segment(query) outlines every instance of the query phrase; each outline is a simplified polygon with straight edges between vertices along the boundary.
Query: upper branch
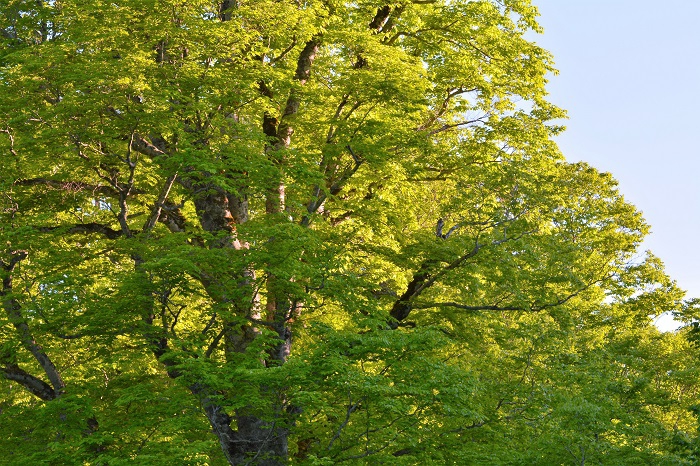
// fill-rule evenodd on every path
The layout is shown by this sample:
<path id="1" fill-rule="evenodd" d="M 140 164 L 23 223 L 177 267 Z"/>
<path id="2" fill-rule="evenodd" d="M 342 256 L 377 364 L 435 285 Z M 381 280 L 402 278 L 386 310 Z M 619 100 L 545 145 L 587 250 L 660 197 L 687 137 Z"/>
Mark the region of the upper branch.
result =
<path id="1" fill-rule="evenodd" d="M 452 129 L 470 125 L 477 123 L 485 123 L 487 118 L 489 117 L 489 114 L 486 114 L 481 117 L 456 123 L 450 124 L 446 124 L 429 132 L 428 134 L 432 135 Z"/>
<path id="2" fill-rule="evenodd" d="M 301 101 L 298 91 L 292 89 L 288 97 L 285 108 L 276 132 L 277 141 L 275 145 L 275 149 L 280 149 L 289 147 L 293 130 L 288 118 L 298 113 Z M 303 86 L 307 82 L 310 77 L 311 69 L 320 45 L 320 36 L 315 36 L 307 42 L 297 61 L 297 66 L 294 78 Z"/>
<path id="3" fill-rule="evenodd" d="M 521 305 L 502 306 L 496 305 L 466 305 L 455 302 L 437 302 L 413 303 L 412 307 L 415 309 L 424 309 L 444 307 L 450 307 L 470 311 L 518 311 L 537 312 L 564 304 L 581 293 L 600 281 L 599 279 L 589 283 L 559 299 L 551 302 L 542 304 L 534 303 L 525 306 Z"/>
<path id="4" fill-rule="evenodd" d="M 416 308 L 414 302 L 422 293 L 450 271 L 459 267 L 469 259 L 477 255 L 482 248 L 486 246 L 497 246 L 503 243 L 519 239 L 528 234 L 533 233 L 530 231 L 526 231 L 516 236 L 507 236 L 501 239 L 492 241 L 486 245 L 479 242 L 479 237 L 477 236 L 474 247 L 445 266 L 435 271 L 438 261 L 432 260 L 426 260 L 414 274 L 411 281 L 408 285 L 406 290 L 394 303 L 389 314 L 397 321 L 401 321 L 407 318 L 412 309 Z M 440 237 L 446 238 L 453 233 L 460 224 L 458 224 L 450 229 L 447 235 L 443 235 L 444 222 L 437 221 L 436 234 Z M 397 328 L 398 324 L 395 322 L 389 324 L 391 328 Z"/>

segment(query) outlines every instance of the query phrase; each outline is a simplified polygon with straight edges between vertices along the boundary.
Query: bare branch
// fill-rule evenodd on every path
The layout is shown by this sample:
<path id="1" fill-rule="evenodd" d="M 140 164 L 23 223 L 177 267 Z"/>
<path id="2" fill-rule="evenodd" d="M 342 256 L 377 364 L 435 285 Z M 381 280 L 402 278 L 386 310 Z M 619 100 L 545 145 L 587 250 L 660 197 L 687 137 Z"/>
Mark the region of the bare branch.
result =
<path id="1" fill-rule="evenodd" d="M 217 314 L 215 313 L 214 313 L 209 321 L 205 326 L 201 333 L 203 335 L 204 335 L 213 327 L 216 322 L 217 318 Z"/>
<path id="2" fill-rule="evenodd" d="M 355 161 L 356 167 L 360 167 L 359 166 L 362 162 L 362 161 L 353 151 L 350 145 L 347 145 L 346 147 L 351 155 L 354 161 Z"/>
<path id="3" fill-rule="evenodd" d="M 449 229 L 447 233 L 445 234 L 444 238 L 447 239 L 451 236 L 451 234 L 455 232 L 461 225 L 460 223 L 457 223 Z"/>
<path id="4" fill-rule="evenodd" d="M 129 175 L 126 187 L 121 188 L 119 191 L 119 203 L 120 209 L 117 217 L 123 233 L 127 237 L 131 237 L 132 234 L 127 222 L 128 208 L 127 200 L 133 188 L 135 180 L 135 175 L 136 161 L 132 159 L 132 148 L 135 136 L 135 132 L 132 132 L 130 142 L 128 146 L 126 158 L 123 160 L 127 165 L 129 169 Z"/>
<path id="5" fill-rule="evenodd" d="M 388 19 L 391 12 L 391 8 L 389 5 L 385 5 L 385 6 L 378 8 L 377 13 L 369 24 L 369 28 L 375 31 L 376 33 L 381 32 Z"/>
<path id="6" fill-rule="evenodd" d="M 232 15 L 232 11 L 236 4 L 236 0 L 223 0 L 219 5 L 219 18 L 222 22 L 229 21 Z"/>
<path id="7" fill-rule="evenodd" d="M 4 133 L 8 136 L 10 143 L 10 152 L 14 157 L 18 157 L 18 155 L 15 149 L 14 148 L 14 137 L 9 127 L 8 128 L 0 130 L 0 133 Z M 5 31 L 1 29 L 0 29 L 0 31 Z"/>
<path id="8" fill-rule="evenodd" d="M 458 223 L 453 226 L 449 229 L 447 233 L 443 233 L 444 223 L 445 225 L 444 219 L 440 218 L 437 223 L 436 228 L 436 237 L 443 239 L 448 239 L 456 230 L 462 226 L 462 224 Z"/>
<path id="9" fill-rule="evenodd" d="M 295 75 L 295 79 L 302 85 L 306 83 L 310 77 L 311 69 L 320 45 L 320 37 L 315 37 L 307 42 L 298 59 Z M 277 149 L 289 146 L 289 142 L 293 131 L 290 125 L 284 121 L 286 117 L 294 115 L 298 112 L 301 101 L 300 97 L 296 91 L 292 89 L 286 103 L 284 112 L 281 119 L 277 132 L 278 145 Z"/>
<path id="10" fill-rule="evenodd" d="M 444 236 L 442 232 L 444 227 L 445 222 L 444 221 L 441 217 L 440 219 L 438 219 L 436 227 L 436 236 L 439 238 L 444 238 Z"/>
<path id="11" fill-rule="evenodd" d="M 184 232 L 186 228 L 186 219 L 180 210 L 183 205 L 178 205 L 166 200 L 162 205 L 158 220 L 166 225 L 171 232 L 176 233 Z"/>

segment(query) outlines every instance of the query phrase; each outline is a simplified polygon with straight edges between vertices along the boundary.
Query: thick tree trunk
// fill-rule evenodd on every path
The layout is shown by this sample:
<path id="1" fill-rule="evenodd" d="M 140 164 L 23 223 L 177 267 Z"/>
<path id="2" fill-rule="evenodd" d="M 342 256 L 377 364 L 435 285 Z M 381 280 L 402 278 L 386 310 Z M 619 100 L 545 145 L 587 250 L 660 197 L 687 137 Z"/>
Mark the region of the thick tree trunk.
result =
<path id="1" fill-rule="evenodd" d="M 230 464 L 248 464 L 276 466 L 288 463 L 288 432 L 284 400 L 273 396 L 270 389 L 270 404 L 263 416 L 251 406 L 239 409 L 230 415 L 213 400 L 213 391 L 204 384 L 197 383 L 189 388 L 200 400 L 213 431 L 217 435 L 222 449 Z M 180 184 L 192 193 L 200 225 L 217 239 L 207 245 L 213 249 L 233 248 L 243 253 L 250 246 L 238 236 L 237 226 L 245 223 L 249 217 L 245 186 L 241 186 L 236 195 L 214 185 L 180 179 Z M 202 276 L 201 281 L 213 301 L 231 306 L 239 317 L 243 317 L 252 322 L 262 320 L 258 292 L 254 288 L 256 279 L 254 269 L 239 270 L 240 276 L 227 278 Z M 292 333 L 289 323 L 290 314 L 298 308 L 297 304 L 277 292 L 276 277 L 272 276 L 267 280 L 267 325 L 277 331 L 280 342 L 263 364 L 279 365 L 285 363 L 291 350 Z M 285 107 L 279 119 L 265 114 L 263 129 L 270 139 L 264 152 L 282 166 L 283 150 L 290 148 L 293 131 L 289 118 L 298 112 L 301 100 L 298 90 L 292 90 L 287 99 Z M 252 324 L 241 325 L 239 320 L 223 320 L 224 351 L 231 362 L 241 353 L 261 334 Z M 294 79 L 302 86 L 308 81 L 312 65 L 320 44 L 319 38 L 314 38 L 306 43 L 299 56 Z M 279 215 L 285 211 L 285 188 L 280 169 L 280 175 L 266 196 L 266 215 Z M 132 145 L 135 150 L 153 157 L 165 156 L 167 151 L 141 138 L 136 138 Z M 160 357 L 169 351 L 167 338 L 155 330 L 149 338 L 156 356 Z M 219 16 L 222 21 L 229 20 L 238 3 L 234 0 L 224 0 L 219 5 Z M 250 289 L 245 293 L 225 289 L 220 283 L 233 283 Z M 172 362 L 165 362 L 170 377 L 177 377 L 181 375 Z M 155 320 L 152 312 L 145 320 L 151 324 Z M 268 387 L 259 387 L 264 394 L 268 391 Z M 212 348 L 219 344 L 215 337 Z M 160 55 L 165 56 L 165 44 Z"/>
<path id="2" fill-rule="evenodd" d="M 282 414 L 282 406 L 273 400 L 269 410 L 270 416 L 259 416 L 252 407 L 242 408 L 230 415 L 209 397 L 206 387 L 194 386 L 191 391 L 199 396 L 213 431 L 217 436 L 224 453 L 231 464 L 245 464 L 271 466 L 286 464 L 288 454 L 287 431 Z M 202 227 L 209 232 L 222 236 L 211 246 L 215 248 L 233 248 L 242 252 L 248 248 L 247 244 L 238 237 L 235 227 L 248 221 L 248 203 L 244 197 L 211 189 L 213 193 L 196 199 L 195 204 Z M 222 303 L 232 304 L 236 310 L 250 320 L 257 320 L 261 318 L 257 293 L 254 289 L 255 274 L 253 270 L 245 269 L 240 271 L 241 277 L 237 281 L 241 286 L 250 288 L 247 293 L 243 293 L 244 298 L 232 302 L 231 293 L 219 287 L 213 280 L 202 280 L 212 298 Z M 229 356 L 233 353 L 243 353 L 251 342 L 261 333 L 253 325 L 243 325 L 224 321 L 225 351 Z"/>

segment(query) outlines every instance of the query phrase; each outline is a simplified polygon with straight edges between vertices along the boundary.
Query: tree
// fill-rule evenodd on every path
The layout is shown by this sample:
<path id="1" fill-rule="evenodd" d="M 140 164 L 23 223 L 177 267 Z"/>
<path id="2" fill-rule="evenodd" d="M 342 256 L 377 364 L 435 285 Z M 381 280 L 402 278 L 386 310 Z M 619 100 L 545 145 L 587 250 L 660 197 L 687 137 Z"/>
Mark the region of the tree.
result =
<path id="1" fill-rule="evenodd" d="M 620 196 L 612 177 L 583 164 L 567 164 L 550 138 L 563 129 L 553 122 L 565 113 L 545 100 L 546 74 L 554 71 L 550 55 L 526 38 L 527 31 L 538 31 L 535 8 L 524 0 L 399 2 L 142 0 L 66 2 L 17 0 L 0 7 L 3 47 L 0 53 L 1 218 L 3 301 L 0 360 L 6 396 L 2 409 L 5 450 L 13 465 L 73 461 L 77 464 L 163 463 L 212 464 L 464 463 L 481 457 L 493 424 L 515 430 L 532 408 L 544 414 L 551 401 L 527 396 L 513 375 L 533 365 L 516 351 L 530 351 L 544 372 L 581 320 L 588 326 L 607 305 L 606 294 L 628 304 L 644 288 L 665 305 L 677 308 L 681 297 L 661 272 L 651 274 L 653 260 L 633 261 L 647 227 L 639 213 Z M 648 316 L 660 310 L 643 307 L 638 328 L 649 332 Z M 532 346 L 538 327 L 557 338 Z M 543 416 L 567 435 L 566 420 Z M 575 409 L 556 411 L 569 420 L 580 416 Z M 33 445 L 48 445 L 49 449 L 30 452 Z"/>

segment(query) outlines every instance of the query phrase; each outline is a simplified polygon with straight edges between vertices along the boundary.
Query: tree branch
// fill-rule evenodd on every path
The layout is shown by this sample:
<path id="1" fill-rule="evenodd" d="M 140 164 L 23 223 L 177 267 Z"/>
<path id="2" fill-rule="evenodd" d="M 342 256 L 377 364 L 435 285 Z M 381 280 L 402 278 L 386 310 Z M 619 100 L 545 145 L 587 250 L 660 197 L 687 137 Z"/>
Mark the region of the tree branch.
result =
<path id="1" fill-rule="evenodd" d="M 412 309 L 424 309 L 444 307 L 450 307 L 470 311 L 514 311 L 537 312 L 564 304 L 601 280 L 596 280 L 588 284 L 562 298 L 550 303 L 540 304 L 534 303 L 528 306 L 521 305 L 517 306 L 480 305 L 472 306 L 454 302 L 438 302 L 424 303 L 416 302 L 412 303 Z"/>
<path id="2" fill-rule="evenodd" d="M 55 399 L 58 395 L 51 386 L 42 380 L 28 373 L 22 369 L 16 364 L 5 364 L 5 366 L 0 369 L 0 371 L 6 379 L 14 381 L 18 383 L 28 390 L 32 394 L 45 401 L 50 401 Z"/>
<path id="3" fill-rule="evenodd" d="M 352 403 L 352 394 L 348 392 L 349 402 L 346 414 L 345 420 L 341 423 L 336 432 L 330 441 L 327 447 L 327 450 L 330 451 L 333 446 L 335 442 L 340 436 L 344 428 L 349 424 L 352 413 L 360 406 L 360 402 Z"/>
<path id="4" fill-rule="evenodd" d="M 465 121 L 457 123 L 451 124 L 446 124 L 440 127 L 429 132 L 428 135 L 434 135 L 451 129 L 470 125 L 476 123 L 485 123 L 484 119 L 490 116 L 487 114 L 475 119 Z"/>
<path id="5" fill-rule="evenodd" d="M 377 33 L 381 32 L 384 26 L 388 20 L 391 12 L 391 8 L 389 5 L 385 5 L 385 6 L 378 8 L 377 12 L 372 20 L 369 24 L 369 28 L 373 30 L 376 34 Z"/>
<path id="6" fill-rule="evenodd" d="M 277 129 L 277 142 L 274 148 L 278 150 L 284 148 L 289 147 L 293 130 L 287 119 L 297 113 L 299 109 L 301 101 L 298 92 L 292 89 L 288 97 L 283 114 Z M 320 36 L 315 36 L 307 42 L 298 59 L 294 78 L 303 86 L 307 82 L 310 77 L 311 68 L 314 61 L 320 45 Z"/>
<path id="7" fill-rule="evenodd" d="M 9 264 L 2 263 L 3 268 L 8 272 L 2 279 L 2 288 L 0 292 L 0 298 L 2 298 L 2 305 L 10 321 L 16 330 L 23 347 L 30 352 L 42 368 L 52 385 L 53 399 L 61 395 L 65 388 L 65 384 L 60 374 L 49 357 L 33 336 L 26 320 L 22 315 L 20 303 L 13 294 L 13 282 L 12 271 L 18 262 L 26 258 L 28 254 L 24 251 L 17 251 L 12 254 Z M 43 387 L 36 382 L 37 378 L 29 379 L 27 372 L 15 370 L 7 365 L 5 369 L 10 371 L 10 374 L 24 381 L 32 391 L 40 389 L 38 393 L 42 393 Z M 38 396 L 42 397 L 33 391 Z"/>
<path id="8" fill-rule="evenodd" d="M 165 152 L 153 144 L 143 137 L 135 133 L 130 143 L 131 149 L 135 150 L 135 151 L 153 158 L 159 157 L 167 155 Z"/>
<path id="9" fill-rule="evenodd" d="M 328 193 L 332 195 L 338 194 L 347 182 L 358 170 L 364 161 L 364 159 L 355 154 L 350 145 L 346 146 L 354 162 L 353 166 L 346 169 L 339 179 L 334 182 L 328 189 Z M 317 211 L 325 201 L 327 197 L 327 193 L 321 189 L 321 187 L 317 185 L 314 189 L 314 198 L 307 204 L 307 214 L 302 219 L 300 224 L 305 227 L 309 225 L 311 221 L 311 215 Z"/>
<path id="10" fill-rule="evenodd" d="M 452 99 L 457 96 L 463 94 L 478 90 L 475 88 L 471 88 L 467 89 L 460 87 L 455 89 L 449 90 L 448 88 L 447 94 L 440 106 L 440 108 L 436 111 L 429 117 L 427 121 L 417 128 L 417 131 L 421 131 L 425 130 L 429 127 L 443 115 L 447 110 Z"/>
<path id="11" fill-rule="evenodd" d="M 112 186 L 96 185 L 92 185 L 85 183 L 73 181 L 55 180 L 40 178 L 34 178 L 30 179 L 24 179 L 16 180 L 13 184 L 17 186 L 47 186 L 55 189 L 73 193 L 83 191 L 87 191 L 93 194 L 99 194 L 109 196 L 113 196 L 118 194 Z M 139 194 L 135 190 L 134 194 Z"/>
<path id="12" fill-rule="evenodd" d="M 283 58 L 296 47 L 297 43 L 297 38 L 293 37 L 292 43 L 283 51 L 276 57 L 270 59 L 270 64 L 273 64 Z"/>
<path id="13" fill-rule="evenodd" d="M 141 230 L 145 233 L 150 232 L 154 227 L 156 223 L 160 220 L 162 211 L 171 189 L 176 179 L 178 174 L 176 173 L 167 178 L 162 188 L 158 198 L 152 210 L 151 214 Z"/>
<path id="14" fill-rule="evenodd" d="M 56 226 L 46 226 L 37 228 L 40 232 L 44 232 L 46 233 L 56 231 L 64 231 L 71 234 L 78 233 L 98 233 L 103 235 L 110 239 L 115 239 L 123 235 L 122 231 L 112 229 L 106 225 L 92 222 L 90 223 L 84 223 L 72 225 Z"/>
<path id="15" fill-rule="evenodd" d="M 516 236 L 506 237 L 499 240 L 495 240 L 487 245 L 480 244 L 478 234 L 475 242 L 475 246 L 470 250 L 435 273 L 431 274 L 431 270 L 438 262 L 434 260 L 429 260 L 425 261 L 414 275 L 406 290 L 394 304 L 389 314 L 398 322 L 390 322 L 389 327 L 396 330 L 399 322 L 407 318 L 414 306 L 412 301 L 447 273 L 452 270 L 456 269 L 469 259 L 477 255 L 480 250 L 486 246 L 497 246 L 503 243 L 519 239 L 528 234 L 533 233 L 530 231 L 526 231 Z M 455 230 L 457 226 L 453 226 L 450 230 L 449 234 Z"/>

